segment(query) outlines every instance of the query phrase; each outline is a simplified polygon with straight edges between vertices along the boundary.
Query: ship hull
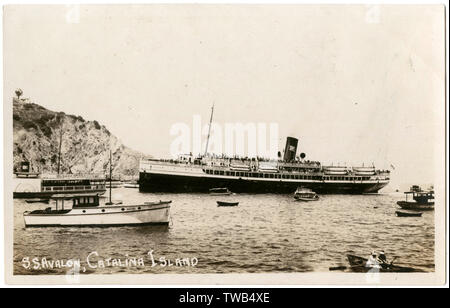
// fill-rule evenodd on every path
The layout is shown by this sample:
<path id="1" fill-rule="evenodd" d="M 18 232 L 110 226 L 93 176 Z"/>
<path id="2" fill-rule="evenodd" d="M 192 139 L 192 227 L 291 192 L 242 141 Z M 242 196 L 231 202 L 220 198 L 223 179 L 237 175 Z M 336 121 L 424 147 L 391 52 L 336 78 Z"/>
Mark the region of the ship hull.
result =
<path id="1" fill-rule="evenodd" d="M 170 207 L 166 201 L 165 203 L 158 205 L 146 205 L 124 206 L 90 208 L 55 211 L 49 214 L 38 212 L 24 213 L 25 227 L 72 227 L 76 226 L 97 227 L 124 226 L 159 225 L 163 224 L 167 225 L 169 222 L 169 211 Z"/>
<path id="2" fill-rule="evenodd" d="M 240 193 L 292 193 L 300 186 L 312 189 L 314 192 L 322 194 L 352 194 L 375 193 L 388 184 L 386 182 L 372 183 L 344 182 L 331 182 L 317 181 L 313 182 L 309 181 L 263 181 L 251 179 L 233 178 L 208 177 L 181 175 L 161 174 L 155 173 L 140 172 L 139 187 L 140 192 L 203 192 L 207 193 L 211 188 L 218 187 L 226 187 L 233 192 Z"/>
<path id="3" fill-rule="evenodd" d="M 428 202 L 422 203 L 414 202 L 402 201 L 398 201 L 397 203 L 402 209 L 411 210 L 417 210 L 421 211 L 432 210 L 434 209 L 434 202 Z"/>

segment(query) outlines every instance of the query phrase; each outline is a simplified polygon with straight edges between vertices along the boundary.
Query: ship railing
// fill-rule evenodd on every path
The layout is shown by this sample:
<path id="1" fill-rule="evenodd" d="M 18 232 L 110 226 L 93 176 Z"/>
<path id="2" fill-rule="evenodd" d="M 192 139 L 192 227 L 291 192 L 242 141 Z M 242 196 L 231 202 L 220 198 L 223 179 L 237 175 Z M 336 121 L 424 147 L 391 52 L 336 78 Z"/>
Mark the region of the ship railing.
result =
<path id="1" fill-rule="evenodd" d="M 296 162 L 292 163 L 288 162 L 279 162 L 278 164 L 283 167 L 290 167 L 299 168 L 297 167 L 304 168 L 319 168 L 321 167 L 320 163 L 316 162 Z"/>
<path id="2" fill-rule="evenodd" d="M 202 162 L 205 165 L 212 162 L 225 163 L 231 164 L 235 163 L 239 163 L 248 165 L 261 164 L 268 164 L 284 166 L 291 167 L 318 168 L 321 166 L 320 162 L 287 162 L 280 160 L 257 160 L 229 158 L 224 158 L 218 157 L 220 158 L 214 158 L 206 159 Z M 144 159 L 140 161 L 144 163 L 147 162 L 154 164 L 189 164 L 189 162 L 184 161 L 180 161 L 176 159 L 152 159 Z M 190 163 L 193 164 L 193 162 Z"/>
<path id="3" fill-rule="evenodd" d="M 42 187 L 42 191 L 46 192 L 51 191 L 86 191 L 99 190 L 106 189 L 104 185 L 79 185 L 75 186 L 46 186 Z"/>
<path id="4" fill-rule="evenodd" d="M 41 174 L 41 178 L 46 179 L 63 179 L 61 180 L 68 179 L 96 179 L 100 180 L 105 179 L 105 175 L 104 174 L 96 173 L 80 173 L 78 174 Z"/>

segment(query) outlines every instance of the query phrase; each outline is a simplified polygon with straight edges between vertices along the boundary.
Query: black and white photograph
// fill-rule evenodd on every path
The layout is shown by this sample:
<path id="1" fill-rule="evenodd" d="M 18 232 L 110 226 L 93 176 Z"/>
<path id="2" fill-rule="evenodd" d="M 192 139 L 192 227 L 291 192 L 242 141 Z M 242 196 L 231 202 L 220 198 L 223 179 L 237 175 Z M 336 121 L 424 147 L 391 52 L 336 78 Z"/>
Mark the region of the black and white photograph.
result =
<path id="1" fill-rule="evenodd" d="M 101 284 L 304 285 L 441 285 L 446 283 L 447 204 L 446 185 L 446 98 L 447 93 L 446 6 L 442 4 L 138 4 L 3 5 L 3 86 L 5 274 L 7 284 L 66 285 Z"/>

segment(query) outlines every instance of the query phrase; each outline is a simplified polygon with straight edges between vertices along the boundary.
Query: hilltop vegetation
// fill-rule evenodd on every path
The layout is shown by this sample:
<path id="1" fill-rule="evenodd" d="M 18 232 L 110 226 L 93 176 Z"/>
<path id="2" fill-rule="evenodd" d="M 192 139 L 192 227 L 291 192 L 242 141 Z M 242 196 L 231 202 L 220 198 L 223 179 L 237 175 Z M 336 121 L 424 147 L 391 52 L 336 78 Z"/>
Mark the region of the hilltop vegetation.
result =
<path id="1" fill-rule="evenodd" d="M 61 172 L 70 174 L 85 173 L 105 173 L 109 163 L 109 152 L 111 148 L 113 156 L 113 171 L 115 175 L 128 176 L 137 176 L 139 161 L 144 155 L 125 146 L 120 140 L 109 132 L 107 128 L 96 121 L 86 121 L 82 117 L 49 110 L 37 104 L 18 98 L 13 99 L 13 138 L 14 168 L 18 167 L 21 161 L 30 161 L 33 170 L 45 173 L 56 173 L 57 168 L 59 145 L 61 136 Z"/>

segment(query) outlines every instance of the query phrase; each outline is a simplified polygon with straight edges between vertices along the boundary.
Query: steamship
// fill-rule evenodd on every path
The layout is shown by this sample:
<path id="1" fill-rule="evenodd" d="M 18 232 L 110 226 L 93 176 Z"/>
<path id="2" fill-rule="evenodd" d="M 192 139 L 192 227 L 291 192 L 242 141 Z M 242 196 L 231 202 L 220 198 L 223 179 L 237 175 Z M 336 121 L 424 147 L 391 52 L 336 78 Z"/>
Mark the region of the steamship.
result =
<path id="1" fill-rule="evenodd" d="M 260 158 L 241 158 L 212 155 L 208 154 L 208 148 L 210 133 L 214 110 L 214 104 L 211 111 L 205 154 L 194 157 L 192 154 L 180 155 L 176 160 L 152 159 L 145 159 L 140 161 L 139 172 L 139 192 L 208 192 L 212 189 L 219 187 L 225 187 L 235 193 L 292 193 L 300 186 L 306 189 L 311 189 L 317 193 L 346 193 L 351 194 L 376 193 L 390 182 L 390 170 L 379 170 L 372 166 L 367 167 L 323 166 L 320 162 L 305 160 L 306 154 L 302 153 L 297 157 L 298 138 L 287 137 L 283 159 L 271 160 Z"/>
<path id="2" fill-rule="evenodd" d="M 256 158 L 249 158 L 241 159 L 222 156 L 220 157 L 208 154 L 195 157 L 191 154 L 181 155 L 175 160 L 151 159 L 140 160 L 140 169 L 139 188 L 141 192 L 206 192 L 215 187 L 226 187 L 236 193 L 244 192 L 249 193 L 293 193 L 297 187 L 301 186 L 322 194 L 328 193 L 349 194 L 376 193 L 390 182 L 390 170 L 379 170 L 372 166 L 351 167 L 343 166 L 324 166 L 320 162 L 305 160 L 306 156 L 303 152 L 296 158 L 298 139 L 291 137 L 287 138 L 283 159 L 271 160 Z"/>

